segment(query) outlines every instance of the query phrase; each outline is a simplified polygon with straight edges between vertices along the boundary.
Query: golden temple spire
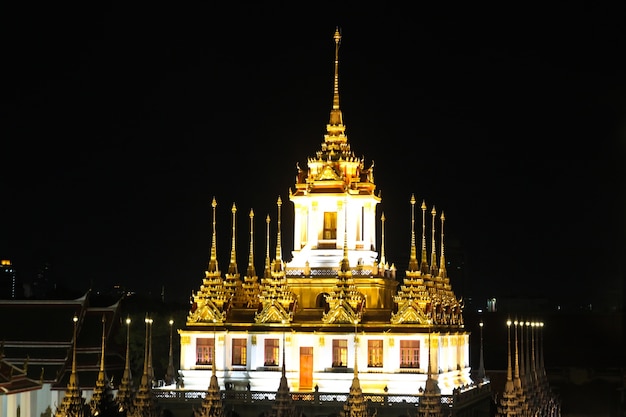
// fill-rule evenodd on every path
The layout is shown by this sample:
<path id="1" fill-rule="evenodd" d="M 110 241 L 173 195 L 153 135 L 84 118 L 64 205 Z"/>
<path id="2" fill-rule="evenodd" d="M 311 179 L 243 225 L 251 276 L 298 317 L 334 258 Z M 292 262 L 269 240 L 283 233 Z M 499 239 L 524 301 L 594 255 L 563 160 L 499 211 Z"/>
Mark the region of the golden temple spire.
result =
<path id="1" fill-rule="evenodd" d="M 102 329 L 101 352 L 100 368 L 98 374 L 92 396 L 89 402 L 90 409 L 93 416 L 104 415 L 116 412 L 117 411 L 114 402 L 112 388 L 106 375 L 104 363 L 105 357 L 106 331 L 106 317 L 103 313 L 102 320 Z"/>
<path id="2" fill-rule="evenodd" d="M 264 277 L 267 278 L 271 277 L 271 271 L 270 248 L 270 218 L 269 213 L 266 218 L 266 255 L 264 271 Z"/>
<path id="3" fill-rule="evenodd" d="M 506 392 L 512 392 L 514 387 L 513 383 L 512 374 L 512 366 L 511 349 L 511 345 L 510 328 L 512 323 L 510 319 L 506 322 L 507 328 L 507 369 L 505 389 Z"/>
<path id="4" fill-rule="evenodd" d="M 384 269 L 386 265 L 385 248 L 385 222 L 386 218 L 385 217 L 384 212 L 382 212 L 381 219 L 381 251 L 380 264 Z"/>
<path id="5" fill-rule="evenodd" d="M 250 222 L 250 237 L 249 256 L 247 270 L 247 276 L 250 277 L 256 276 L 256 273 L 254 265 L 254 246 L 253 227 L 254 211 L 251 209 L 249 214 Z"/>
<path id="6" fill-rule="evenodd" d="M 339 49 L 341 41 L 341 34 L 339 28 L 337 27 L 334 34 L 335 46 L 334 72 L 333 85 L 333 101 L 332 110 L 330 116 L 330 125 L 340 125 L 343 123 L 342 118 L 342 114 L 340 110 L 339 99 Z"/>
<path id="7" fill-rule="evenodd" d="M 421 206 L 422 212 L 422 238 L 421 259 L 421 263 L 420 268 L 422 275 L 428 273 L 429 271 L 427 259 L 426 238 L 426 226 L 425 213 L 427 208 L 424 199 Z"/>
<path id="8" fill-rule="evenodd" d="M 445 278 L 447 277 L 447 273 L 445 265 L 446 261 L 445 262 L 444 247 L 444 226 L 445 216 L 443 210 L 440 217 L 441 221 L 441 249 L 439 274 L 438 274 L 441 278 Z"/>
<path id="9" fill-rule="evenodd" d="M 276 256 L 275 263 L 276 268 L 281 267 L 282 269 L 282 259 L 281 236 L 281 211 L 282 201 L 279 195 L 277 202 L 277 210 L 278 214 L 277 223 L 277 235 Z"/>
<path id="10" fill-rule="evenodd" d="M 70 377 L 70 382 L 73 378 L 77 385 L 78 381 L 78 377 L 76 373 L 76 362 L 77 332 L 77 327 L 78 317 L 75 315 L 73 318 L 74 327 L 73 330 L 73 345 L 72 368 L 72 373 Z"/>
<path id="11" fill-rule="evenodd" d="M 216 209 L 217 203 L 215 197 L 212 200 L 212 206 L 213 210 L 212 217 L 212 239 L 210 259 L 208 268 L 208 272 L 212 272 L 213 273 L 219 271 L 218 266 L 216 244 Z"/>
<path id="12" fill-rule="evenodd" d="M 418 264 L 416 254 L 416 246 L 414 224 L 415 224 L 414 213 L 414 208 L 416 201 L 413 193 L 410 200 L 411 206 L 411 239 L 410 256 L 408 268 L 409 271 L 418 271 Z"/>
<path id="13" fill-rule="evenodd" d="M 101 357 L 100 368 L 99 370 L 102 375 L 104 375 L 105 369 L 104 364 L 105 350 L 106 336 L 105 332 L 106 324 L 106 318 L 104 314 L 103 313 L 102 320 L 102 336 Z"/>
<path id="14" fill-rule="evenodd" d="M 431 261 L 430 270 L 433 277 L 437 275 L 438 270 L 437 265 L 436 249 L 435 232 L 435 221 L 437 212 L 434 205 L 431 211 L 432 220 L 431 231 L 432 238 L 431 249 Z"/>
<path id="15" fill-rule="evenodd" d="M 126 339 L 126 343 L 125 366 L 120 386 L 119 385 L 115 400 L 118 405 L 118 410 L 122 413 L 127 413 L 130 409 L 132 405 L 134 392 L 134 388 L 131 369 L 130 366 L 130 328 L 131 320 L 129 316 L 125 320 L 127 326 Z"/>
<path id="16" fill-rule="evenodd" d="M 79 319 L 75 314 L 73 318 L 74 327 L 73 331 L 72 364 L 71 372 L 65 394 L 60 405 L 55 412 L 55 417 L 76 416 L 80 416 L 84 415 L 88 407 L 78 385 L 78 376 L 76 370 L 76 359 L 77 337 L 77 324 Z M 27 365 L 23 366 L 26 370 Z"/>
<path id="17" fill-rule="evenodd" d="M 236 260 L 236 213 L 237 209 L 235 203 L 233 203 L 231 211 L 232 211 L 232 242 L 231 251 L 230 262 L 228 270 L 228 273 L 232 275 L 238 274 L 238 270 Z"/>
<path id="18" fill-rule="evenodd" d="M 325 145 L 329 146 L 326 149 L 332 154 L 338 151 L 342 153 L 350 148 L 345 148 L 347 140 L 345 133 L 345 128 L 339 102 L 339 50 L 341 38 L 341 34 L 339 28 L 337 27 L 334 34 L 335 48 L 333 87 L 333 100 L 329 123 L 327 125 L 327 133 L 325 136 Z"/>
<path id="19" fill-rule="evenodd" d="M 347 202 L 347 198 L 344 202 L 344 235 L 343 254 L 343 258 L 341 262 L 340 268 L 342 272 L 346 272 L 350 270 L 350 266 L 348 253 L 348 244 L 347 242 L 348 238 L 347 227 L 348 217 L 347 210 L 348 212 Z"/>

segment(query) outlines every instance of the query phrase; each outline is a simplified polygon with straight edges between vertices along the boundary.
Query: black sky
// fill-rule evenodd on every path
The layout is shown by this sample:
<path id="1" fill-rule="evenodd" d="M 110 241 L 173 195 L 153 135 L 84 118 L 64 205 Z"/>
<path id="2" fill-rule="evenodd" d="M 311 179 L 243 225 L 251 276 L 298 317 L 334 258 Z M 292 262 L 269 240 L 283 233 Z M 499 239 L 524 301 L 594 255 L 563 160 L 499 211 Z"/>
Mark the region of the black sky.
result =
<path id="1" fill-rule="evenodd" d="M 376 163 L 375 180 L 384 200 L 379 209 L 386 213 L 386 256 L 403 271 L 410 246 L 410 194 L 446 212 L 446 238 L 452 250 L 463 255 L 464 279 L 450 275 L 457 295 L 482 299 L 488 296 L 529 295 L 593 304 L 623 295 L 626 93 L 626 29 L 624 5 L 575 2 L 560 6 L 432 7 L 369 6 L 312 2 L 289 6 L 273 2 L 251 6 L 242 3 L 74 8 L 56 4 L 42 8 L 18 7 L 4 12 L 4 82 L 2 98 L 2 185 L 0 257 L 11 259 L 27 281 L 44 262 L 50 262 L 61 284 L 87 290 L 91 282 L 102 288 L 118 283 L 142 291 L 165 291 L 183 300 L 199 287 L 208 259 L 211 240 L 211 198 L 218 200 L 218 249 L 221 270 L 228 266 L 231 237 L 231 204 L 238 204 L 238 269 L 246 271 L 250 208 L 255 210 L 257 269 L 262 267 L 265 254 L 265 215 L 276 218 L 276 198 L 282 196 L 285 258 L 291 249 L 289 187 L 293 186 L 296 161 L 302 166 L 320 147 L 331 107 L 335 26 L 344 33 L 340 53 L 340 96 L 348 138 L 356 154 Z"/>

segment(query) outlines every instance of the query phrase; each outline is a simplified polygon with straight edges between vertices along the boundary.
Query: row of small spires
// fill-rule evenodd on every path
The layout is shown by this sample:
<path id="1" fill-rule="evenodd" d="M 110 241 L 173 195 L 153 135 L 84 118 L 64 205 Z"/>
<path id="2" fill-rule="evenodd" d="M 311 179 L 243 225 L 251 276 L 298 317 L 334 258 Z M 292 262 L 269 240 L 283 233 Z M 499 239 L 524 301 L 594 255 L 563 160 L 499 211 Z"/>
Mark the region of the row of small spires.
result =
<path id="1" fill-rule="evenodd" d="M 428 259 L 426 231 L 426 217 L 427 207 L 424 199 L 421 204 L 422 216 L 421 258 L 418 263 L 415 228 L 415 209 L 416 199 L 412 194 L 410 202 L 412 207 L 411 220 L 411 233 L 410 256 L 408 271 L 420 271 L 422 275 L 429 274 L 443 278 L 447 277 L 446 265 L 444 250 L 444 229 L 445 215 L 443 210 L 439 218 L 441 227 L 440 240 L 440 252 L 439 267 L 437 260 L 436 227 L 435 223 L 437 215 L 437 211 L 434 205 L 430 212 L 432 220 L 431 229 L 432 233 L 431 244 L 430 265 Z M 272 264 L 281 269 L 283 263 L 282 254 L 281 223 L 281 211 L 282 201 L 279 195 L 277 202 L 278 210 L 277 241 L 274 262 L 270 259 L 270 234 L 269 227 L 271 219 L 269 213 L 266 217 L 267 230 L 266 235 L 266 254 L 264 268 L 264 276 L 271 277 Z M 210 257 L 207 272 L 214 273 L 219 271 L 217 256 L 216 215 L 215 209 L 218 204 L 213 196 L 212 203 L 213 210 L 212 229 L 212 239 Z M 238 274 L 236 250 L 236 216 L 237 208 L 234 202 L 231 209 L 232 215 L 232 230 L 230 259 L 228 269 L 228 274 L 233 275 Z M 250 236 L 248 260 L 246 276 L 256 276 L 256 270 L 254 264 L 254 210 L 250 209 L 249 215 L 250 221 Z M 386 270 L 395 270 L 395 266 L 387 263 L 385 252 L 385 216 L 384 211 L 381 216 L 381 251 L 379 265 Z"/>
<path id="2" fill-rule="evenodd" d="M 145 321 L 146 327 L 143 372 L 138 389 L 134 389 L 130 365 L 130 318 L 126 318 L 127 330 L 125 366 L 121 382 L 116 395 L 114 397 L 112 383 L 107 377 L 104 364 L 106 338 L 105 333 L 105 316 L 102 320 L 103 325 L 100 367 L 91 399 L 87 402 L 84 398 L 79 387 L 78 375 L 76 371 L 76 333 L 78 317 L 73 318 L 74 323 L 72 368 L 70 377 L 63 400 L 54 413 L 55 417 L 111 417 L 115 416 L 126 417 L 159 417 L 161 411 L 155 398 L 152 394 L 152 382 L 154 378 L 154 373 L 152 365 L 152 329 L 153 319 L 146 316 Z M 173 362 L 171 328 L 174 322 L 170 319 L 170 345 L 169 362 L 166 377 L 173 379 Z"/>
<path id="3" fill-rule="evenodd" d="M 556 396 L 551 392 L 544 365 L 543 342 L 542 330 L 544 326 L 544 322 L 532 322 L 520 320 L 510 320 L 506 321 L 507 329 L 507 377 L 503 393 L 497 402 L 497 411 L 496 416 L 501 417 L 508 416 L 531 417 L 529 416 L 557 417 L 561 415 L 560 403 Z M 482 322 L 481 325 L 481 367 L 479 371 L 479 376 L 484 374 L 482 355 Z M 511 329 L 512 325 L 514 329 L 514 353 L 511 347 Z M 512 364 L 512 354 L 514 359 Z"/>

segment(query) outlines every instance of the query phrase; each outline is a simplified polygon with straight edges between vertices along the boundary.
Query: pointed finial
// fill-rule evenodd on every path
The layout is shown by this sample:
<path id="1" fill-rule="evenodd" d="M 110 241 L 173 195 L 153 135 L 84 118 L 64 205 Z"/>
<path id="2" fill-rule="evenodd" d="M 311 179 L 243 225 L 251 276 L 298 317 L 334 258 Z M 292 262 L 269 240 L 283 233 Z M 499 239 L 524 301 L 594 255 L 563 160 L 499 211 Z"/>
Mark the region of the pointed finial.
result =
<path id="1" fill-rule="evenodd" d="M 386 218 L 385 217 L 384 212 L 382 212 L 381 219 L 381 249 L 380 266 L 381 264 L 384 269 L 386 263 L 385 250 L 385 222 Z"/>
<path id="2" fill-rule="evenodd" d="M 339 50 L 341 38 L 341 34 L 339 29 L 337 26 L 333 37 L 335 41 L 334 73 L 333 82 L 333 100 L 329 123 L 327 126 L 327 132 L 326 141 L 330 141 L 337 140 L 338 137 L 342 137 L 346 128 L 343 126 L 342 113 L 340 109 L 339 98 Z"/>
<path id="3" fill-rule="evenodd" d="M 254 213 L 251 208 L 249 215 L 250 221 L 250 239 L 249 256 L 247 272 L 247 276 L 251 277 L 256 276 L 256 273 L 254 265 L 254 243 L 253 245 L 254 239 L 253 231 L 254 227 Z"/>
<path id="4" fill-rule="evenodd" d="M 238 270 L 236 260 L 236 215 L 237 209 L 235 203 L 233 203 L 231 211 L 232 211 L 232 240 L 231 253 L 230 262 L 228 270 L 228 274 L 234 275 L 238 273 Z"/>
<path id="5" fill-rule="evenodd" d="M 432 238 L 431 249 L 431 259 L 430 272 L 433 277 L 437 275 L 438 271 L 437 264 L 436 252 L 435 231 L 435 221 L 437 212 L 434 205 L 431 211 L 432 220 L 431 229 L 432 229 L 431 234 Z"/>
<path id="6" fill-rule="evenodd" d="M 418 264 L 416 255 L 415 228 L 414 229 L 415 220 L 414 209 L 416 201 L 413 193 L 410 200 L 411 208 L 411 239 L 410 256 L 408 269 L 411 271 L 418 271 Z"/>
<path id="7" fill-rule="evenodd" d="M 281 236 L 281 211 L 282 201 L 280 196 L 279 195 L 277 202 L 278 215 L 277 220 L 277 236 L 276 257 L 276 261 L 277 265 L 282 264 L 282 259 Z"/>
<path id="8" fill-rule="evenodd" d="M 427 207 L 423 199 L 421 207 L 422 211 L 422 238 L 421 259 L 421 263 L 420 268 L 422 275 L 427 274 L 429 270 L 427 261 L 426 242 L 426 225 L 425 214 Z"/>
<path id="9" fill-rule="evenodd" d="M 267 278 L 271 277 L 271 271 L 270 248 L 270 218 L 269 213 L 266 218 L 266 255 L 264 271 L 264 277 Z"/>
<path id="10" fill-rule="evenodd" d="M 344 201 L 344 235 L 343 254 L 343 258 L 341 262 L 340 268 L 342 272 L 346 272 L 350 270 L 349 256 L 348 245 L 348 235 L 347 230 L 348 218 L 348 214 L 347 197 Z"/>
<path id="11" fill-rule="evenodd" d="M 446 264 L 444 252 L 444 226 L 445 216 L 443 210 L 440 217 L 441 221 L 441 248 L 440 253 L 441 251 L 440 260 L 440 266 L 438 276 L 442 278 L 446 278 L 447 277 L 447 273 L 445 265 Z"/>
<path id="12" fill-rule="evenodd" d="M 215 197 L 213 197 L 212 202 L 212 238 L 210 259 L 209 263 L 208 272 L 215 272 L 219 271 L 217 259 L 216 240 L 216 211 L 217 203 Z"/>

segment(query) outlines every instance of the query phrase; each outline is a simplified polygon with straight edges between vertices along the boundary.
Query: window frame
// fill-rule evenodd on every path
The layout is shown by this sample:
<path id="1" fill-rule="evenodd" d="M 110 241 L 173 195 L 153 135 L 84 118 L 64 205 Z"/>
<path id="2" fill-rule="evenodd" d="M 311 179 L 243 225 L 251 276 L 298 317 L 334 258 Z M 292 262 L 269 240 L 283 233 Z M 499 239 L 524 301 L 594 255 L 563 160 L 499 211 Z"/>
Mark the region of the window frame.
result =
<path id="1" fill-rule="evenodd" d="M 280 366 L 280 340 L 277 338 L 268 338 L 264 340 L 264 366 Z"/>
<path id="2" fill-rule="evenodd" d="M 332 344 L 332 367 L 339 368 L 347 368 L 348 354 L 348 339 L 333 339 Z"/>
<path id="3" fill-rule="evenodd" d="M 375 368 L 383 368 L 384 344 L 382 339 L 369 339 L 368 342 L 368 367 Z"/>
<path id="4" fill-rule="evenodd" d="M 409 339 L 411 340 L 400 340 L 400 368 L 416 369 L 420 369 L 420 340 Z"/>
<path id="5" fill-rule="evenodd" d="M 213 365 L 214 353 L 214 338 L 197 338 L 196 341 L 196 365 Z"/>
<path id="6" fill-rule="evenodd" d="M 232 349 L 231 358 L 231 366 L 247 366 L 247 338 L 233 338 L 231 342 Z"/>

